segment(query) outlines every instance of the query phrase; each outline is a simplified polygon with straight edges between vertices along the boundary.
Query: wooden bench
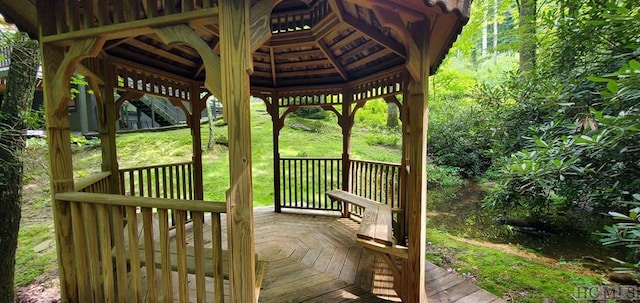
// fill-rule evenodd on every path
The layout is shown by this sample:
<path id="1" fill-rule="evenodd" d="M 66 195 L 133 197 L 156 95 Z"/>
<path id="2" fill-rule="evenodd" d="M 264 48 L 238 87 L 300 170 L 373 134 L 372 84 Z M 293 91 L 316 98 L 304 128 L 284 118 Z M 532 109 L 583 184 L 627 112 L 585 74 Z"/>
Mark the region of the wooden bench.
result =
<path id="1" fill-rule="evenodd" d="M 325 193 L 329 198 L 335 201 L 339 201 L 344 203 L 344 207 L 348 204 L 355 205 L 364 209 L 362 220 L 357 236 L 360 239 L 369 240 L 387 246 L 393 246 L 395 243 L 392 230 L 392 210 L 390 206 L 341 190 L 332 190 Z"/>

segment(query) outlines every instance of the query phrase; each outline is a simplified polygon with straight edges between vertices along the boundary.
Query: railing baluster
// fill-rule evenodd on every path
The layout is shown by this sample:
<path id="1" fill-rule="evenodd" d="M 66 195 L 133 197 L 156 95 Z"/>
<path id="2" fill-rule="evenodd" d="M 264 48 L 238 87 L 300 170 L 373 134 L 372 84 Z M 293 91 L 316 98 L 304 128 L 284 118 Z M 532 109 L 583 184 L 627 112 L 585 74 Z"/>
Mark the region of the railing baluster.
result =
<path id="1" fill-rule="evenodd" d="M 186 233 L 185 229 L 186 219 L 186 211 L 178 210 L 173 210 L 177 220 L 176 229 L 176 243 L 178 276 L 179 292 L 179 299 L 181 303 L 185 303 L 189 302 L 189 296 L 187 274 L 187 256 Z"/>
<path id="2" fill-rule="evenodd" d="M 124 244 L 125 246 L 124 234 L 124 227 L 123 222 L 124 218 L 122 208 L 121 206 L 106 206 L 108 211 L 110 208 L 111 218 L 111 225 L 113 226 L 112 233 L 114 248 L 116 267 L 118 301 L 123 302 L 128 301 L 126 297 L 128 289 L 127 272 L 127 268 Z"/>
<path id="3" fill-rule="evenodd" d="M 90 283 L 92 287 L 93 297 L 96 298 L 101 298 L 103 293 L 101 289 L 100 255 L 98 243 L 98 233 L 95 206 L 91 204 L 83 204 L 82 207 L 84 222 L 84 234 L 88 258 L 90 277 Z"/>
<path id="4" fill-rule="evenodd" d="M 308 207 L 310 201 L 309 200 L 309 192 L 311 188 L 309 186 L 309 162 L 312 162 L 310 161 L 304 161 L 305 167 L 304 177 L 305 175 L 305 186 L 304 191 L 306 192 L 307 196 L 306 200 L 307 206 Z M 299 175 L 302 176 L 302 173 Z M 313 178 L 313 175 L 310 177 Z"/>
<path id="5" fill-rule="evenodd" d="M 142 279 L 140 271 L 139 244 L 138 236 L 139 238 L 136 210 L 136 208 L 132 206 L 127 206 L 126 211 L 127 226 L 129 245 L 129 253 L 128 255 L 130 264 L 131 278 L 131 290 L 134 302 L 142 302 L 142 294 L 143 290 L 142 285 Z"/>
<path id="6" fill-rule="evenodd" d="M 138 184 L 139 196 L 145 197 L 144 188 L 144 175 L 142 170 L 138 170 L 137 172 L 138 180 Z"/>
<path id="7" fill-rule="evenodd" d="M 153 169 L 153 170 L 155 178 L 155 197 L 159 198 L 162 194 L 160 188 L 160 183 L 163 181 L 160 179 L 165 179 L 159 174 L 159 170 L 157 167 Z"/>
<path id="8" fill-rule="evenodd" d="M 220 303 L 224 303 L 224 290 L 222 255 L 222 240 L 221 221 L 221 217 L 219 213 L 211 213 L 212 239 L 213 260 L 214 272 L 214 292 L 215 302 Z"/>
<path id="9" fill-rule="evenodd" d="M 172 276 L 170 252 L 169 220 L 168 213 L 168 209 L 157 209 L 160 233 L 159 235 L 160 239 L 160 258 L 162 278 L 162 288 L 164 299 L 164 301 L 169 302 L 173 301 L 173 293 Z"/>
<path id="10" fill-rule="evenodd" d="M 111 247 L 112 247 L 110 226 L 109 221 L 109 212 L 106 205 L 97 205 L 98 236 L 100 245 L 100 257 L 102 269 L 102 281 L 104 292 L 105 302 L 115 302 L 115 290 L 112 259 L 111 254 Z"/>
<path id="11" fill-rule="evenodd" d="M 130 193 L 128 193 L 132 196 L 136 196 L 135 183 L 134 171 L 129 171 L 129 189 Z"/>
<path id="12" fill-rule="evenodd" d="M 204 266 L 205 268 L 204 249 L 204 212 L 192 212 L 193 225 L 194 247 L 195 268 L 196 288 L 196 303 L 204 303 L 206 300 L 205 275 Z"/>
<path id="13" fill-rule="evenodd" d="M 145 261 L 147 284 L 147 293 L 149 296 L 149 302 L 156 303 L 158 300 L 157 296 L 156 283 L 155 258 L 154 238 L 153 219 L 153 208 L 142 208 L 143 220 L 144 243 Z"/>
<path id="14" fill-rule="evenodd" d="M 289 185 L 288 191 L 289 193 L 289 199 L 287 207 L 288 206 L 292 206 L 292 198 L 291 173 L 291 160 L 287 160 L 288 165 L 287 165 Z M 295 186 L 294 189 L 295 191 Z"/>
<path id="15" fill-rule="evenodd" d="M 85 219 L 82 214 L 82 204 L 75 202 L 70 203 L 74 248 L 74 259 L 76 263 L 76 269 L 79 300 L 88 302 L 92 300 L 90 285 L 90 278 L 87 271 L 87 256 L 84 226 L 85 226 Z M 92 218 L 85 218 L 88 220 L 92 220 Z"/>
<path id="16" fill-rule="evenodd" d="M 294 180 L 294 201 L 291 201 L 295 203 L 295 207 L 298 207 L 298 187 L 297 168 L 297 161 L 293 159 Z"/>
<path id="17" fill-rule="evenodd" d="M 146 175 L 146 181 L 147 193 L 147 197 L 153 197 L 152 188 L 153 177 L 152 172 L 150 168 L 146 168 L 148 169 L 145 169 Z"/>

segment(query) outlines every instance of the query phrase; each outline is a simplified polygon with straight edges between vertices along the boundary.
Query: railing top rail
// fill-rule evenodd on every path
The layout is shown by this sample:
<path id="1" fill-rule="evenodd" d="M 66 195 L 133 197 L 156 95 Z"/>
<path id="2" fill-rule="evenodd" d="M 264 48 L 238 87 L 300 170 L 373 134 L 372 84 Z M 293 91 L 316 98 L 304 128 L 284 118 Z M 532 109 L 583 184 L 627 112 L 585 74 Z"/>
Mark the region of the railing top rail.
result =
<path id="1" fill-rule="evenodd" d="M 76 182 L 74 186 L 74 190 L 79 192 L 98 182 L 99 181 L 109 177 L 112 174 L 109 172 L 99 172 L 101 173 L 94 174 L 85 178 L 82 179 Z"/>
<path id="2" fill-rule="evenodd" d="M 341 158 L 337 157 L 296 157 L 282 157 L 279 159 L 284 160 L 341 160 Z"/>
<path id="3" fill-rule="evenodd" d="M 192 161 L 186 161 L 184 162 L 180 162 L 167 164 L 163 164 L 148 166 L 143 166 L 120 169 L 121 174 L 123 172 L 127 172 L 132 171 L 149 169 L 162 168 L 174 166 L 187 165 L 192 165 Z"/>
<path id="4" fill-rule="evenodd" d="M 396 163 L 385 162 L 379 161 L 363 160 L 355 159 L 351 159 L 351 162 L 357 162 L 374 164 L 381 165 L 397 167 L 400 167 L 401 165 L 402 164 Z"/>
<path id="5" fill-rule="evenodd" d="M 76 192 L 69 192 L 65 193 L 59 193 L 55 195 L 55 199 L 63 201 L 88 203 L 109 205 L 142 207 L 151 208 L 169 209 L 183 211 L 195 211 L 219 213 L 226 213 L 227 207 L 225 202 L 219 202 L 196 200 L 186 200 L 142 197 L 127 196 L 110 194 L 103 194 Z"/>

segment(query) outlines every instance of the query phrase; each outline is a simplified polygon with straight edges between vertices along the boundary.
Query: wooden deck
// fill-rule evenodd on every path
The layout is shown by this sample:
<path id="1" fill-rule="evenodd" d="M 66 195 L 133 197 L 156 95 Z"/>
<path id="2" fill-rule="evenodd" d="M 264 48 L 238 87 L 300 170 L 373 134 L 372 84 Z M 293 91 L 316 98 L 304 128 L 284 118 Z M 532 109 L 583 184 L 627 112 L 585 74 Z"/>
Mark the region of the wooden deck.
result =
<path id="1" fill-rule="evenodd" d="M 256 252 L 259 259 L 266 262 L 266 269 L 258 302 L 396 302 L 400 301 L 393 289 L 391 271 L 372 253 L 356 244 L 356 235 L 360 224 L 350 219 L 314 214 L 274 213 L 271 207 L 254 208 Z M 427 281 L 426 289 L 429 302 L 471 302 L 476 303 L 504 301 L 478 287 L 473 283 L 428 262 L 426 269 Z M 222 218 L 223 238 L 227 231 L 224 214 Z M 189 279 L 190 290 L 195 285 L 190 274 Z M 204 229 L 210 228 L 208 217 Z M 174 282 L 174 295 L 178 289 L 178 285 Z M 189 299 L 195 300 L 195 289 Z M 227 248 L 226 240 L 223 240 L 223 250 Z M 229 285 L 225 279 L 225 295 Z M 210 239 L 205 239 L 206 246 L 210 246 Z M 207 283 L 213 283 L 212 279 L 207 278 Z M 188 245 L 193 239 L 187 237 Z"/>

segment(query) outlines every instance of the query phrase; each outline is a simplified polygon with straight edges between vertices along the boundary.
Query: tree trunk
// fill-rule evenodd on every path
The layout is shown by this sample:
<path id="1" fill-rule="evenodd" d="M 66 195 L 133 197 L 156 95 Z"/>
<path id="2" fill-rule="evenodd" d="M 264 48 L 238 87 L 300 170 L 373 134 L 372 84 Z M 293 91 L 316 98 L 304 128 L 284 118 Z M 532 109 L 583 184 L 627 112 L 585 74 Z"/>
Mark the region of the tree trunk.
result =
<path id="1" fill-rule="evenodd" d="M 388 101 L 387 106 L 387 127 L 390 128 L 397 128 L 399 124 L 398 123 L 399 110 L 396 104 Z"/>
<path id="2" fill-rule="evenodd" d="M 519 57 L 519 67 L 522 72 L 527 72 L 535 68 L 536 64 L 536 46 L 537 48 L 536 39 L 536 0 L 521 0 L 519 7 L 519 38 L 520 42 Z"/>
<path id="3" fill-rule="evenodd" d="M 493 14 L 493 64 L 497 66 L 498 45 L 498 18 L 499 4 L 499 0 L 494 0 L 493 7 L 494 5 Z"/>
<path id="4" fill-rule="evenodd" d="M 484 56 L 485 58 L 487 54 L 488 44 L 488 29 L 487 31 L 488 25 L 488 8 L 489 6 L 487 4 L 486 8 L 483 13 L 482 37 L 481 54 L 484 60 Z"/>
<path id="5" fill-rule="evenodd" d="M 0 297 L 5 302 L 15 302 L 14 276 L 15 272 L 15 256 L 21 213 L 22 177 L 23 168 L 22 155 L 25 145 L 25 135 L 27 117 L 32 104 L 35 89 L 36 73 L 39 64 L 38 47 L 37 42 L 29 39 L 26 35 L 18 34 L 10 56 L 11 61 L 8 73 L 5 95 L 0 105 L 0 210 L 0 271 Z"/>
<path id="6" fill-rule="evenodd" d="M 214 127 L 215 117 L 215 110 L 212 109 L 213 106 L 215 106 L 215 101 L 208 99 L 206 103 L 207 113 L 209 128 L 209 136 L 208 143 L 207 147 L 209 151 L 213 150 L 215 146 Z"/>

